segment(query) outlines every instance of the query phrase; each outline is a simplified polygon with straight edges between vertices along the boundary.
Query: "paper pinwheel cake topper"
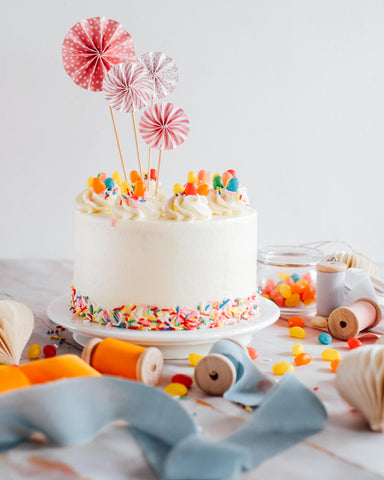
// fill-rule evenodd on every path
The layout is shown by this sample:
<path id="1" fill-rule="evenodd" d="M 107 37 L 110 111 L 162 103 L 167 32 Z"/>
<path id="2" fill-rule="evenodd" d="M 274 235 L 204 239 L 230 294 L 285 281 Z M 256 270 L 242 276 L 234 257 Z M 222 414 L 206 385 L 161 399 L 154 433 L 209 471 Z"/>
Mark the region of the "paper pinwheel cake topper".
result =
<path id="1" fill-rule="evenodd" d="M 187 116 L 182 109 L 171 103 L 163 103 L 161 104 L 156 104 L 148 108 L 143 114 L 141 118 L 139 127 L 143 140 L 150 146 L 159 150 L 158 170 L 156 188 L 156 196 L 158 189 L 158 183 L 162 150 L 170 150 L 175 148 L 184 142 L 189 132 L 189 121 Z"/>
<path id="2" fill-rule="evenodd" d="M 123 28 L 121 24 L 113 20 L 102 17 L 96 17 L 88 19 L 82 20 L 73 26 L 67 34 L 64 40 L 62 48 L 62 55 L 65 70 L 74 82 L 81 87 L 95 92 L 102 91 L 104 78 L 107 72 L 115 65 L 135 58 L 133 41 L 131 35 Z"/>
<path id="3" fill-rule="evenodd" d="M 142 64 L 153 81 L 153 98 L 160 99 L 165 97 L 171 93 L 175 88 L 178 82 L 178 72 L 175 61 L 163 52 L 145 52 L 138 57 L 138 62 Z"/>
<path id="4" fill-rule="evenodd" d="M 132 116 L 136 146 L 137 156 L 139 165 L 140 175 L 143 178 L 138 142 L 136 124 L 134 112 L 139 109 L 143 108 L 147 104 L 151 97 L 152 93 L 153 83 L 151 78 L 141 64 L 132 62 L 126 62 L 126 63 L 114 66 L 108 73 L 103 84 L 103 93 L 110 106 L 113 108 L 127 113 L 131 112 Z"/>

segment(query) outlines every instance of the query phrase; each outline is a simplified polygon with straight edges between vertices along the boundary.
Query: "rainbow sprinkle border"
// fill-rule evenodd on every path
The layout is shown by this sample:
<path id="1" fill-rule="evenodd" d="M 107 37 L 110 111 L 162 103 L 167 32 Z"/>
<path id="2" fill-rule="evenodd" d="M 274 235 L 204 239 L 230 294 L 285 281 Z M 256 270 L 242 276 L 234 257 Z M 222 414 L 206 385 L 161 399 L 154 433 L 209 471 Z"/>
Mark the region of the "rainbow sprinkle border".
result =
<path id="1" fill-rule="evenodd" d="M 74 315 L 80 316 L 84 320 L 97 323 L 107 327 L 115 327 L 146 331 L 167 330 L 195 330 L 205 328 L 213 328 L 234 325 L 247 320 L 255 314 L 258 307 L 259 292 L 247 297 L 240 297 L 233 300 L 229 299 L 204 306 L 200 305 L 195 309 L 182 307 L 170 308 L 160 308 L 156 306 L 144 305 L 131 305 L 107 310 L 93 305 L 88 297 L 79 295 L 72 285 L 70 309 Z"/>

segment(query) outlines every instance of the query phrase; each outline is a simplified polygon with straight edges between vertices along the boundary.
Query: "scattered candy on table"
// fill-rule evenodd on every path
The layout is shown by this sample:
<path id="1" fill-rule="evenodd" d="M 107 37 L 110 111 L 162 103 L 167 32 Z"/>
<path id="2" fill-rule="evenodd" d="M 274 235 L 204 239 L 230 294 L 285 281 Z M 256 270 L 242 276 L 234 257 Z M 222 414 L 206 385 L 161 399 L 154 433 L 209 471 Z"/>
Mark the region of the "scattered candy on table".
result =
<path id="1" fill-rule="evenodd" d="M 43 349 L 43 353 L 46 358 L 48 358 L 56 356 L 57 350 L 56 352 L 56 348 L 52 345 L 48 344 L 49 345 L 45 345 Z"/>
<path id="2" fill-rule="evenodd" d="M 340 354 L 337 350 L 333 349 L 326 349 L 322 351 L 321 355 L 323 359 L 323 360 L 327 361 L 331 361 L 330 362 L 337 359 L 340 359 Z"/>
<path id="3" fill-rule="evenodd" d="M 252 360 L 256 360 L 258 358 L 259 354 L 259 353 L 255 348 L 251 347 L 247 347 L 247 350 L 249 355 Z"/>
<path id="4" fill-rule="evenodd" d="M 300 366 L 309 364 L 312 360 L 312 358 L 310 354 L 306 353 L 302 352 L 304 353 L 298 353 L 300 354 L 296 355 L 294 361 L 296 366 Z"/>
<path id="5" fill-rule="evenodd" d="M 289 371 L 294 372 L 294 367 L 291 362 L 282 361 L 273 365 L 273 373 L 276 375 L 283 375 Z"/>
<path id="6" fill-rule="evenodd" d="M 292 337 L 301 339 L 305 338 L 305 331 L 302 327 L 298 327 L 296 325 L 295 327 L 291 327 L 289 330 L 289 335 Z"/>
<path id="7" fill-rule="evenodd" d="M 180 383 L 169 383 L 164 389 L 165 392 L 172 396 L 185 397 L 188 393 L 188 389 L 184 384 Z"/>
<path id="8" fill-rule="evenodd" d="M 323 332 L 318 337 L 319 342 L 325 345 L 329 345 L 332 341 L 332 336 L 327 333 Z"/>
<path id="9" fill-rule="evenodd" d="M 358 339 L 354 337 L 350 337 L 347 341 L 347 343 L 350 349 L 354 349 L 362 346 L 362 342 Z"/>
<path id="10" fill-rule="evenodd" d="M 200 355 L 195 353 L 191 353 L 190 355 L 189 353 L 188 359 L 190 363 L 192 366 L 196 366 L 198 363 L 203 357 L 203 355 Z"/>
<path id="11" fill-rule="evenodd" d="M 293 316 L 288 319 L 288 326 L 291 327 L 297 326 L 300 327 L 304 327 L 305 322 L 304 321 L 301 317 L 297 316 Z"/>
<path id="12" fill-rule="evenodd" d="M 305 349 L 304 345 L 300 343 L 297 343 L 292 346 L 292 353 L 295 357 L 296 356 L 304 352 L 305 350 Z"/>
<path id="13" fill-rule="evenodd" d="M 193 379 L 190 376 L 183 374 L 176 374 L 172 377 L 171 382 L 173 383 L 177 383 L 185 385 L 185 386 L 188 390 L 192 385 L 193 383 Z"/>
<path id="14" fill-rule="evenodd" d="M 32 344 L 28 350 L 28 357 L 31 359 L 38 359 L 41 354 L 41 347 L 37 344 Z"/>

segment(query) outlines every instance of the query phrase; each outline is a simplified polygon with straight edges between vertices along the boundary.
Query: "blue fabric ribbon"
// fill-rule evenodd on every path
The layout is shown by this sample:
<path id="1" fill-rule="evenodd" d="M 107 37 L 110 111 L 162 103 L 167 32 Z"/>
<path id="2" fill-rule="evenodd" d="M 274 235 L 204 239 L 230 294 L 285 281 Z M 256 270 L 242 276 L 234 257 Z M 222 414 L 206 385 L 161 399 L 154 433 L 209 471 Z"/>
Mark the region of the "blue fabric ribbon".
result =
<path id="1" fill-rule="evenodd" d="M 326 412 L 320 401 L 291 374 L 286 374 L 280 381 L 267 390 L 260 405 L 243 426 L 230 436 L 220 441 L 212 441 L 205 438 L 199 433 L 196 424 L 179 402 L 156 388 L 114 377 L 78 377 L 11 391 L 0 395 L 0 453 L 30 439 L 32 433 L 42 432 L 53 445 L 73 445 L 90 441 L 107 425 L 118 419 L 124 419 L 146 455 L 149 462 L 162 480 L 222 480 L 235 477 L 241 472 L 255 468 L 260 462 L 299 441 L 321 430 L 326 423 Z"/>

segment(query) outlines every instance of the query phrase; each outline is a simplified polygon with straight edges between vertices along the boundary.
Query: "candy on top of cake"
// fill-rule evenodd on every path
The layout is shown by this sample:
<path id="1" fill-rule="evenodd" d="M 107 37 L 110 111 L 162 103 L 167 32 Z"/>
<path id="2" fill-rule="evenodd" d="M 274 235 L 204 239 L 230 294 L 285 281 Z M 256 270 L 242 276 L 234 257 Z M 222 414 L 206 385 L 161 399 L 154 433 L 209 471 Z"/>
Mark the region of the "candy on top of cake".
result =
<path id="1" fill-rule="evenodd" d="M 248 207 L 248 200 L 245 187 L 240 186 L 235 170 L 228 170 L 221 175 L 201 170 L 197 174 L 191 170 L 187 176 L 186 184 L 176 183 L 173 187 L 173 196 L 166 200 L 160 184 L 156 195 L 157 173 L 156 169 L 151 169 L 149 177 L 144 171 L 143 179 L 135 169 L 130 172 L 129 181 L 123 181 L 119 172 L 114 172 L 110 178 L 103 172 L 97 176 L 88 178 L 87 187 L 77 198 L 77 209 L 84 213 L 111 215 L 114 219 L 142 219 L 194 220 L 208 219 L 215 215 L 242 215 Z"/>

